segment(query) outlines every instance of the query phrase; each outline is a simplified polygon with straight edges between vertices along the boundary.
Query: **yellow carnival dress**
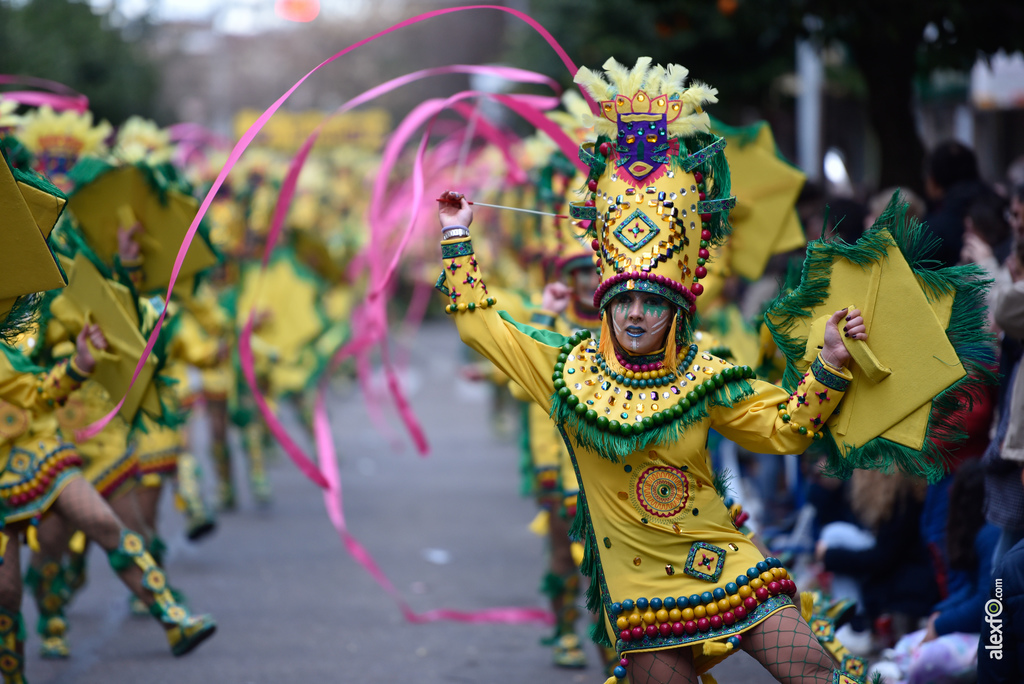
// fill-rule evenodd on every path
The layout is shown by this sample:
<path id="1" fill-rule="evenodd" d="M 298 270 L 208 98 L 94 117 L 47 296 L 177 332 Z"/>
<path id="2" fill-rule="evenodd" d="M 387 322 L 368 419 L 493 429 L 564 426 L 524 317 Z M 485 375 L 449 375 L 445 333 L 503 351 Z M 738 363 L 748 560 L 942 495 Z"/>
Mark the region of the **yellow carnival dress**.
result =
<path id="1" fill-rule="evenodd" d="M 582 570 L 591 576 L 590 607 L 603 616 L 602 642 L 615 644 L 622 653 L 694 646 L 696 667 L 701 673 L 730 651 L 703 645 L 740 634 L 791 603 L 795 587 L 779 561 L 765 558 L 737 528 L 715 488 L 706 443 L 711 428 L 752 452 L 785 454 L 804 452 L 839 402 L 851 376 L 845 371 L 834 371 L 818 360 L 792 396 L 777 386 L 755 380 L 748 366 L 734 366 L 692 345 L 680 349 L 679 376 L 669 374 L 652 380 L 631 378 L 615 359 L 604 359 L 588 332 L 569 337 L 519 324 L 500 311 L 488 291 L 468 237 L 441 242 L 446 276 L 442 290 L 456 305 L 455 319 L 462 340 L 487 358 L 554 416 L 567 446 L 580 486 L 576 531 L 582 532 L 587 550 Z M 630 453 L 623 459 L 615 451 Z"/>

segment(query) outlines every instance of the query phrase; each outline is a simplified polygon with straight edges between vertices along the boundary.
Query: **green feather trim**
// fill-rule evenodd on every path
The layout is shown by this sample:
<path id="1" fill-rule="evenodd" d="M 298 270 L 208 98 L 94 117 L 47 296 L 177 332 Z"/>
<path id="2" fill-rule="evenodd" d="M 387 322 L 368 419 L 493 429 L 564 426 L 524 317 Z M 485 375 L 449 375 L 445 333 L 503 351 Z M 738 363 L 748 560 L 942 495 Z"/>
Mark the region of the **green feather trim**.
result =
<path id="1" fill-rule="evenodd" d="M 21 374 L 36 374 L 45 372 L 45 369 L 36 365 L 26 356 L 17 349 L 4 343 L 0 343 L 0 348 L 7 360 L 15 371 Z"/>
<path id="2" fill-rule="evenodd" d="M 593 451 L 602 457 L 615 463 L 622 462 L 629 455 L 655 445 L 668 445 L 681 438 L 687 429 L 706 420 L 712 407 L 728 407 L 755 394 L 755 390 L 746 379 L 726 381 L 722 388 L 717 388 L 695 404 L 680 417 L 667 424 L 646 430 L 642 434 L 625 437 L 602 430 L 589 423 L 570 406 L 566 399 L 555 393 L 552 397 L 552 406 L 550 414 L 555 423 L 569 429 L 575 436 L 575 446 Z"/>
<path id="3" fill-rule="evenodd" d="M 782 385 L 792 392 L 802 375 L 795 364 L 804 356 L 806 340 L 790 335 L 799 319 L 812 317 L 814 309 L 825 301 L 830 283 L 831 265 L 835 260 L 843 259 L 866 267 L 885 258 L 887 249 L 893 244 L 899 247 L 930 301 L 944 295 L 954 295 L 951 319 L 945 332 L 967 374 L 934 398 L 923 448 L 919 451 L 879 437 L 843 455 L 829 429 L 823 431 L 828 456 L 825 471 L 828 475 L 845 479 L 857 468 L 876 469 L 890 471 L 894 469 L 935 482 L 948 474 L 952 455 L 942 444 L 957 444 L 968 436 L 955 424 L 955 412 L 972 407 L 982 396 L 986 385 L 995 384 L 996 378 L 991 369 L 995 362 L 994 340 L 988 331 L 985 300 L 988 284 L 981 269 L 974 265 L 936 269 L 930 257 L 939 243 L 917 220 L 907 217 L 908 204 L 896 193 L 870 230 L 852 246 L 836 238 L 814 241 L 808 245 L 800 286 L 792 292 L 780 296 L 770 306 L 765 319 L 776 343 L 788 361 Z"/>
<path id="4" fill-rule="evenodd" d="M 586 595 L 586 605 L 589 611 L 595 614 L 596 618 L 590 629 L 590 637 L 599 647 L 610 648 L 614 647 L 605 627 L 605 604 L 603 597 L 607 595 L 601 564 L 584 488 L 575 455 L 564 427 L 560 424 L 558 428 L 568 450 L 581 488 L 577 496 L 577 511 L 569 531 L 569 538 L 574 541 L 582 541 L 584 545 L 584 554 L 580 569 L 581 574 L 589 579 Z"/>
<path id="5" fill-rule="evenodd" d="M 14 344 L 21 335 L 30 330 L 33 324 L 38 320 L 40 313 L 40 297 L 38 293 L 34 293 L 16 298 L 14 303 L 9 311 L 5 313 L 0 313 L 0 344 Z"/>
<path id="6" fill-rule="evenodd" d="M 531 495 L 534 490 L 534 483 L 529 425 L 529 403 L 520 401 L 520 433 L 519 446 L 520 456 L 519 461 L 520 483 L 520 495 L 525 497 Z"/>
<path id="7" fill-rule="evenodd" d="M 732 473 L 729 469 L 713 470 L 713 485 L 719 497 L 724 500 L 729 498 L 729 487 L 733 477 Z"/>

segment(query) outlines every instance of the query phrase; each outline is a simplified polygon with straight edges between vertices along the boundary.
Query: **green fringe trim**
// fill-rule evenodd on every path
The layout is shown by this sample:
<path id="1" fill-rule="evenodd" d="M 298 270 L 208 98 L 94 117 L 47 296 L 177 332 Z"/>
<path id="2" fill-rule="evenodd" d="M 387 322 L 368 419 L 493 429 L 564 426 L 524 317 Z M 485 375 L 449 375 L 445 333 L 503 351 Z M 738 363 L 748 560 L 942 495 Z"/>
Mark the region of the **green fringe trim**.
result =
<path id="1" fill-rule="evenodd" d="M 729 486 L 733 478 L 732 472 L 727 469 L 722 469 L 713 471 L 713 485 L 718 495 L 723 501 L 729 497 Z"/>
<path id="2" fill-rule="evenodd" d="M 520 495 L 524 497 L 531 495 L 534 489 L 534 484 L 529 429 L 529 404 L 525 402 L 520 402 L 520 434 L 519 445 L 520 457 L 519 461 L 520 483 Z"/>
<path id="3" fill-rule="evenodd" d="M 865 267 L 883 259 L 889 246 L 895 244 L 907 260 L 929 300 L 945 295 L 954 295 L 951 319 L 946 334 L 967 374 L 934 398 L 923 449 L 918 451 L 879 437 L 843 455 L 830 430 L 824 430 L 824 443 L 828 451 L 825 474 L 847 479 L 857 467 L 890 471 L 894 469 L 935 482 L 948 474 L 952 454 L 938 443 L 955 444 L 964 440 L 967 435 L 948 418 L 956 411 L 973 406 L 973 402 L 980 399 L 986 385 L 996 384 L 996 377 L 991 369 L 995 362 L 994 340 L 987 329 L 985 298 L 989 283 L 976 265 L 936 269 L 930 257 L 939 243 L 922 224 L 906 215 L 908 206 L 896 193 L 870 230 L 853 246 L 833 237 L 827 242 L 820 240 L 809 243 L 800 286 L 772 302 L 764 318 L 778 346 L 788 361 L 782 385 L 792 392 L 801 376 L 795 364 L 804 354 L 807 340 L 791 335 L 799 319 L 810 317 L 814 308 L 823 303 L 830 284 L 831 264 L 842 258 Z"/>
<path id="4" fill-rule="evenodd" d="M 642 434 L 625 437 L 601 430 L 589 423 L 581 416 L 556 392 L 552 397 L 551 417 L 557 425 L 568 427 L 575 435 L 576 446 L 594 451 L 602 457 L 615 463 L 621 462 L 630 455 L 654 445 L 668 445 L 681 438 L 687 429 L 707 419 L 710 407 L 728 407 L 755 394 L 755 390 L 747 380 L 729 380 L 721 387 L 708 394 L 682 416 L 668 424 L 644 431 Z"/>
<path id="5" fill-rule="evenodd" d="M 40 296 L 36 293 L 17 297 L 11 309 L 5 314 L 0 314 L 0 343 L 7 344 L 14 344 L 23 333 L 27 332 L 40 316 Z"/>
<path id="6" fill-rule="evenodd" d="M 587 609 L 595 615 L 596 619 L 590 628 L 589 635 L 597 646 L 610 649 L 615 648 L 605 628 L 606 615 L 602 594 L 607 593 L 604 587 L 596 538 L 593 528 L 586 497 L 575 456 L 564 426 L 559 425 L 559 431 L 569 451 L 580 486 L 580 490 L 577 496 L 577 512 L 569 531 L 569 538 L 574 541 L 581 541 L 584 545 L 584 554 L 580 569 L 581 574 L 587 577 L 589 581 L 585 596 Z"/>

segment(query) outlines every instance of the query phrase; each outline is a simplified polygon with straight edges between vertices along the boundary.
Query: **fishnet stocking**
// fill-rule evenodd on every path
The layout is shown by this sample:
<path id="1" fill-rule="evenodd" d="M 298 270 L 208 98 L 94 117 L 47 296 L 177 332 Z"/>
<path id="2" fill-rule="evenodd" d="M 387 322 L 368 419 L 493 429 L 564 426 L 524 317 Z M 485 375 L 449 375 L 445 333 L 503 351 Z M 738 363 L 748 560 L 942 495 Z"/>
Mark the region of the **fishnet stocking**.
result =
<path id="1" fill-rule="evenodd" d="M 626 655 L 630 662 L 628 669 L 629 681 L 633 684 L 697 684 L 697 676 L 694 669 L 691 647 L 681 647 L 660 651 Z"/>
<path id="2" fill-rule="evenodd" d="M 86 537 L 97 543 L 108 552 L 118 548 L 123 527 L 121 521 L 100 494 L 84 478 L 79 477 L 73 479 L 64 489 L 55 501 L 53 508 L 69 527 L 82 530 Z M 141 599 L 148 606 L 154 602 L 153 594 L 142 586 L 143 572 L 137 565 L 132 564 L 118 575 L 132 593 Z"/>
<path id="3" fill-rule="evenodd" d="M 12 613 L 20 612 L 22 595 L 22 583 L 20 559 L 20 542 L 16 533 L 9 528 L 5 531 L 10 536 L 0 569 L 0 607 Z"/>
<path id="4" fill-rule="evenodd" d="M 42 518 L 37 527 L 37 537 L 40 551 L 31 553 L 30 565 L 37 569 L 41 568 L 46 562 L 61 562 L 67 549 L 73 531 L 61 517 L 49 515 Z"/>
<path id="5" fill-rule="evenodd" d="M 98 492 L 84 478 L 78 477 L 70 481 L 57 498 L 53 508 L 71 529 L 81 529 L 87 537 L 109 552 L 119 545 L 122 524 L 111 508 Z"/>
<path id="6" fill-rule="evenodd" d="M 149 487 L 137 486 L 126 493 L 110 501 L 110 505 L 113 511 L 127 528 L 141 535 L 148 541 L 153 536 L 153 529 L 148 525 L 145 515 L 145 507 L 141 498 Z"/>
<path id="7" fill-rule="evenodd" d="M 798 610 L 786 608 L 777 612 L 758 625 L 742 634 L 742 646 L 777 679 L 785 684 L 830 684 L 835 662 L 814 636 L 810 628 L 800 615 Z"/>

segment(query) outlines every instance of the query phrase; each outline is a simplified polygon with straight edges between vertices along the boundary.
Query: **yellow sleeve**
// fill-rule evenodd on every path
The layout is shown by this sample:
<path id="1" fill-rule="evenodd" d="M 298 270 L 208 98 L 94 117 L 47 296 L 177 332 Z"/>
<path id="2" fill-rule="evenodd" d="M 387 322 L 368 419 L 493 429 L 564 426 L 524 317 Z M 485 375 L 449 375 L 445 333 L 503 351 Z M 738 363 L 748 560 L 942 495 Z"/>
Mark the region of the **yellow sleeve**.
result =
<path id="1" fill-rule="evenodd" d="M 530 398 L 546 410 L 550 408 L 554 388 L 553 371 L 558 356 L 569 339 L 558 334 L 529 327 L 515 321 L 505 311 L 499 311 L 501 303 L 489 293 L 469 237 L 442 241 L 443 276 L 438 279 L 437 288 L 451 300 L 445 311 L 453 315 L 461 340 L 489 360 L 502 372 L 521 387 Z"/>
<path id="2" fill-rule="evenodd" d="M 853 375 L 846 369 L 837 371 L 824 363 L 819 355 L 792 395 L 775 385 L 761 381 L 752 382 L 756 394 L 743 401 L 737 401 L 731 407 L 719 406 L 711 410 L 712 427 L 726 438 L 755 453 L 800 454 L 806 450 L 814 439 L 819 439 L 821 430 L 840 402 Z"/>
<path id="3" fill-rule="evenodd" d="M 34 365 L 19 352 L 5 344 L 0 343 L 0 399 L 25 409 L 41 413 L 52 411 L 54 407 L 62 403 L 89 376 L 74 365 L 71 359 L 62 360 L 48 370 L 44 370 Z"/>

